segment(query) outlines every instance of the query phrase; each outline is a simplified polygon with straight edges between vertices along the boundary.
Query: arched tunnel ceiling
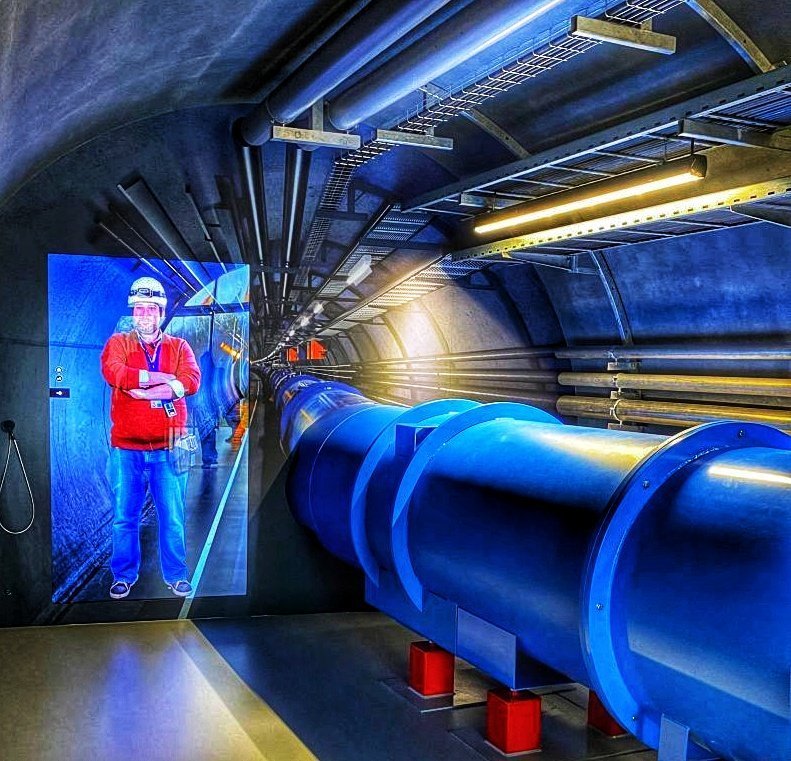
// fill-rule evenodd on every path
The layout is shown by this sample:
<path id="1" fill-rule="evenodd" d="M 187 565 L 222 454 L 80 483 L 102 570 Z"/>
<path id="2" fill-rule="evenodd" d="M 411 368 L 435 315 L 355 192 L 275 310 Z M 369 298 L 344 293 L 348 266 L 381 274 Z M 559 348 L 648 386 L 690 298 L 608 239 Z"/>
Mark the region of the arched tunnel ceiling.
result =
<path id="1" fill-rule="evenodd" d="M 141 183 L 162 205 L 184 238 L 187 254 L 256 262 L 251 237 L 243 158 L 231 126 L 287 76 L 314 49 L 369 3 L 235 0 L 224 4 L 39 2 L 13 0 L 0 6 L 0 157 L 4 167 L 0 187 L 4 250 L 120 252 L 142 244 L 130 227 L 142 233 L 148 248 L 162 256 L 170 255 L 120 189 Z M 382 223 L 379 234 L 371 225 L 383 208 L 513 161 L 520 155 L 540 153 L 752 76 L 756 71 L 716 29 L 684 1 L 655 0 L 654 30 L 677 37 L 677 52 L 671 57 L 600 43 L 477 105 L 478 119 L 455 116 L 439 126 L 436 133 L 456 140 L 452 154 L 400 147 L 358 167 L 351 182 L 352 209 L 343 200 L 312 254 L 311 241 L 339 152 L 323 148 L 306 157 L 306 189 L 296 261 L 311 252 L 308 291 L 293 293 L 294 308 L 266 323 L 262 302 L 256 303 L 262 334 L 254 351 L 264 354 L 355 248 L 370 250 L 372 237 L 403 243 L 405 234 L 417 246 L 393 246 L 370 278 L 325 309 L 325 326 L 370 301 L 371 327 L 346 325 L 338 339 L 337 354 L 373 360 L 380 334 L 380 355 L 396 350 L 428 354 L 445 345 L 455 352 L 482 345 L 618 342 L 624 335 L 613 322 L 612 304 L 597 277 L 544 267 L 498 264 L 430 276 L 419 304 L 392 298 L 374 304 L 378 293 L 441 256 L 461 217 L 456 213 L 429 211 L 403 235 Z M 685 335 L 682 324 L 691 325 L 680 306 L 674 312 L 679 325 L 656 328 L 663 302 L 651 300 L 652 283 L 662 280 L 668 296 L 684 292 L 673 286 L 688 260 L 707 271 L 706 289 L 728 291 L 730 278 L 743 276 L 740 264 L 723 268 L 722 256 L 736 232 L 725 230 L 706 251 L 671 240 L 642 239 L 633 252 L 601 254 L 619 287 L 634 340 L 668 340 Z M 435 80 L 432 92 L 453 92 L 509 62 L 517 50 L 524 57 L 567 27 L 571 14 L 600 16 L 645 4 L 564 0 L 536 22 Z M 791 57 L 791 11 L 785 0 L 720 0 L 715 4 L 736 22 L 774 66 Z M 282 255 L 284 194 L 292 148 L 269 142 L 252 157 L 263 184 L 264 265 L 273 267 Z M 768 306 L 769 321 L 750 320 L 748 307 L 783 274 L 783 261 L 769 255 L 749 294 L 718 315 L 718 325 L 695 322 L 694 335 L 752 336 L 784 330 L 781 302 Z M 453 1 L 326 97 L 330 101 L 392 57 L 474 3 Z M 432 100 L 426 92 L 416 91 L 372 116 L 360 130 L 366 140 L 375 126 L 393 126 Z M 740 245 L 788 245 L 784 229 L 758 224 L 738 238 Z M 400 312 L 424 314 L 415 323 Z M 465 314 L 454 322 L 440 315 Z M 503 336 L 489 335 L 498 323 Z M 506 133 L 493 136 L 491 123 Z"/>
<path id="2" fill-rule="evenodd" d="M 365 2 L 325 3 L 303 0 L 255 2 L 240 0 L 220 5 L 185 3 L 90 3 L 11 0 L 0 7 L 2 62 L 0 70 L 0 155 L 4 168 L 0 198 L 4 198 L 38 166 L 102 132 L 158 113 L 207 104 L 255 102 L 287 74 L 317 40 L 322 40 Z M 745 77 L 750 70 L 708 24 L 683 4 L 676 5 L 656 23 L 657 30 L 680 36 L 678 54 L 667 57 L 605 45 L 554 73 L 488 102 L 485 110 L 518 138 L 537 145 L 557 133 L 553 118 L 569 121 L 578 129 L 590 129 L 608 119 L 617 119 L 669 99 Z M 788 25 L 790 10 L 783 0 L 753 2 L 722 0 L 717 4 L 739 23 L 773 62 L 789 57 Z M 584 9 L 597 10 L 605 3 L 565 1 L 548 13 L 545 22 L 510 36 L 493 51 L 485 51 L 435 82 L 449 91 L 495 65 L 510 51 L 529 48 L 531 42 Z M 400 101 L 374 118 L 376 123 L 409 111 L 413 105 Z M 587 111 L 594 95 L 599 112 L 580 119 L 580 106 Z M 528 139 L 543 119 L 547 124 L 543 138 Z M 450 3 L 444 15 L 469 5 L 469 1 Z M 430 35 L 431 22 L 417 30 Z"/>

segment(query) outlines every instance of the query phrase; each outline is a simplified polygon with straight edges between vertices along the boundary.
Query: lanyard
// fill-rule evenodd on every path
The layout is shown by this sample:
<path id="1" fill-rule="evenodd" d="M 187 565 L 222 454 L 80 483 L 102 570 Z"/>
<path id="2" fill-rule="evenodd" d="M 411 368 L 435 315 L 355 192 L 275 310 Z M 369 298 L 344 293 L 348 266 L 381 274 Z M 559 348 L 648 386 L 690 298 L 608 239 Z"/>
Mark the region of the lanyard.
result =
<path id="1" fill-rule="evenodd" d="M 147 363 L 149 372 L 158 372 L 159 366 L 160 350 L 162 343 L 161 336 L 154 349 L 153 355 L 150 355 L 147 346 L 144 342 L 140 341 Z"/>

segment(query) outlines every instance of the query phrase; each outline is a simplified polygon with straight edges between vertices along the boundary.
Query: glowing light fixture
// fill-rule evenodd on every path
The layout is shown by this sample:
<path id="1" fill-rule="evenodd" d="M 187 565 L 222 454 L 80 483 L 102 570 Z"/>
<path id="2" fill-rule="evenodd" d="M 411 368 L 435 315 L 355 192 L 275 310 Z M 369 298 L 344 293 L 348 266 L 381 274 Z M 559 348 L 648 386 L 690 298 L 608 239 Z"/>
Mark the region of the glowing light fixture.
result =
<path id="1" fill-rule="evenodd" d="M 473 228 L 476 233 L 483 234 L 525 225 L 529 223 L 595 207 L 622 200 L 641 196 L 674 187 L 703 180 L 706 176 L 706 158 L 702 156 L 691 156 L 648 169 L 628 173 L 624 176 L 590 184 L 579 188 L 552 195 L 546 199 L 511 207 L 508 213 L 478 224 Z"/>
<path id="2" fill-rule="evenodd" d="M 315 302 L 315 303 L 312 308 L 313 314 L 317 315 L 323 312 L 324 308 L 324 303 L 322 302 Z"/>
<path id="3" fill-rule="evenodd" d="M 372 264 L 372 258 L 369 254 L 365 254 L 356 262 L 347 275 L 346 282 L 346 286 L 355 286 L 359 284 L 372 273 L 371 262 Z"/>
<path id="4" fill-rule="evenodd" d="M 234 348 L 225 342 L 220 342 L 220 349 L 231 356 L 235 361 L 241 357 L 242 353 L 240 350 Z"/>

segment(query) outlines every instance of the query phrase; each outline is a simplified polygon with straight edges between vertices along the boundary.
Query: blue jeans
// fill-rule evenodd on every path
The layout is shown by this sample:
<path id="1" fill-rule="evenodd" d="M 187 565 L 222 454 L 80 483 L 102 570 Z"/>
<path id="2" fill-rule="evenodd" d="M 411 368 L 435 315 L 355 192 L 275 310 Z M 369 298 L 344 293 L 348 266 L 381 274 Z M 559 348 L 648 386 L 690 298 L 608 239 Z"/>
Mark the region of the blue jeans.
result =
<path id="1" fill-rule="evenodd" d="M 218 455 L 216 445 L 216 429 L 214 425 L 201 436 L 202 464 L 216 464 L 218 460 Z"/>
<path id="2" fill-rule="evenodd" d="M 111 452 L 111 481 L 115 498 L 114 518 L 112 528 L 112 549 L 111 568 L 114 580 L 132 584 L 137 580 L 140 563 L 139 523 L 148 485 L 157 511 L 159 534 L 159 554 L 163 578 L 169 585 L 188 578 L 185 537 L 185 505 L 188 471 L 178 472 L 175 466 L 172 453 L 168 450 L 141 451 L 113 448 Z"/>

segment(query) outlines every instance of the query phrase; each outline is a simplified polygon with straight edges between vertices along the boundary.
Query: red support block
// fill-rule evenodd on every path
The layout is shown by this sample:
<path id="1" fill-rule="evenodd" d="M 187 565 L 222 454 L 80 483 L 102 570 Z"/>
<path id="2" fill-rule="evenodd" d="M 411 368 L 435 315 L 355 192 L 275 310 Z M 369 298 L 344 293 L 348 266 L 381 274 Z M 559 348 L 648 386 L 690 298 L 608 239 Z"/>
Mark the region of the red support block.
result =
<path id="1" fill-rule="evenodd" d="M 409 654 L 409 669 L 408 684 L 415 691 L 425 697 L 432 697 L 453 694 L 454 690 L 454 683 L 455 661 L 454 655 L 435 644 L 427 641 L 411 642 Z"/>
<path id="2" fill-rule="evenodd" d="M 627 734 L 626 730 L 612 717 L 604 706 L 596 693 L 590 689 L 587 714 L 587 722 L 588 726 L 593 727 L 609 737 L 617 737 Z"/>
<path id="3" fill-rule="evenodd" d="M 513 691 L 504 687 L 487 692 L 486 740 L 503 753 L 512 754 L 540 750 L 541 734 L 541 697 L 528 691 Z"/>

